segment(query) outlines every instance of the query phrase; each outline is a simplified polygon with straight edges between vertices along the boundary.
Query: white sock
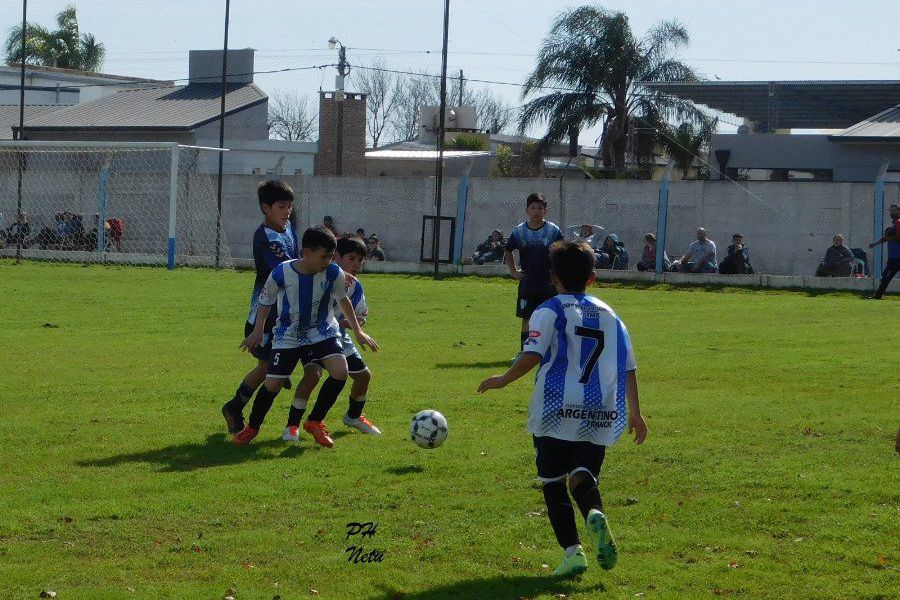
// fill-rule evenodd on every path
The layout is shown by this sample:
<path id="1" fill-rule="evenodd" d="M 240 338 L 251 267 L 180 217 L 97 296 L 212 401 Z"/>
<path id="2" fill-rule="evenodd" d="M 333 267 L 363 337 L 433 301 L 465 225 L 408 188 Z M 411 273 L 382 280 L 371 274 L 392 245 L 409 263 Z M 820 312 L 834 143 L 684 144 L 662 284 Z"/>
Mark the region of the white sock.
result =
<path id="1" fill-rule="evenodd" d="M 583 550 L 582 544 L 575 544 L 565 549 L 565 557 L 568 558 L 575 554 L 579 551 Z"/>

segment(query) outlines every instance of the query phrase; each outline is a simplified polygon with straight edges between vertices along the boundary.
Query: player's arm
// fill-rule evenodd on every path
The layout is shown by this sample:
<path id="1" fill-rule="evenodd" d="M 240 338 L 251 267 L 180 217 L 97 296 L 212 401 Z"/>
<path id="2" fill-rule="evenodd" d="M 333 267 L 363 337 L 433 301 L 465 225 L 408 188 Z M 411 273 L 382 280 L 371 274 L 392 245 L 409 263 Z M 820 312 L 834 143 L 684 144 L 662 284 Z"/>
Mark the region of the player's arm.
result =
<path id="1" fill-rule="evenodd" d="M 260 345 L 264 336 L 265 324 L 272 306 L 276 301 L 279 288 L 279 284 L 276 278 L 276 273 L 281 274 L 281 269 L 277 267 L 269 275 L 260 293 L 255 322 L 254 329 L 244 340 L 241 344 L 239 348 L 250 350 Z"/>
<path id="2" fill-rule="evenodd" d="M 627 411 L 627 432 L 634 435 L 634 439 L 637 444 L 641 444 L 645 440 L 647 433 L 647 427 L 640 410 L 637 378 L 635 370 L 626 371 L 626 389 Z"/>
<path id="3" fill-rule="evenodd" d="M 241 349 L 251 350 L 260 345 L 264 336 L 264 326 L 271 308 L 271 305 L 264 305 L 260 304 L 257 309 L 256 319 L 254 328 L 251 332 L 240 345 Z"/>
<path id="4" fill-rule="evenodd" d="M 363 346 L 367 346 L 376 352 L 380 349 L 377 342 L 363 331 L 358 321 L 351 300 L 345 296 L 338 301 L 338 305 L 342 312 L 347 323 L 352 330 L 357 341 Z"/>
<path id="5" fill-rule="evenodd" d="M 523 276 L 523 273 L 517 269 L 515 258 L 512 252 L 508 249 L 504 248 L 504 258 L 509 270 L 511 276 L 515 279 L 521 280 Z"/>
<path id="6" fill-rule="evenodd" d="M 513 250 L 517 249 L 518 245 L 516 235 L 516 231 L 514 230 L 508 239 L 504 247 L 504 259 L 508 267 L 511 276 L 515 279 L 520 280 L 523 278 L 523 274 L 517 267 L 515 258 L 513 254 Z"/>
<path id="7" fill-rule="evenodd" d="M 500 389 L 522 377 L 532 370 L 541 361 L 541 356 L 533 352 L 524 352 L 516 361 L 504 374 L 490 377 L 481 382 L 478 389 L 478 394 L 493 389 Z"/>

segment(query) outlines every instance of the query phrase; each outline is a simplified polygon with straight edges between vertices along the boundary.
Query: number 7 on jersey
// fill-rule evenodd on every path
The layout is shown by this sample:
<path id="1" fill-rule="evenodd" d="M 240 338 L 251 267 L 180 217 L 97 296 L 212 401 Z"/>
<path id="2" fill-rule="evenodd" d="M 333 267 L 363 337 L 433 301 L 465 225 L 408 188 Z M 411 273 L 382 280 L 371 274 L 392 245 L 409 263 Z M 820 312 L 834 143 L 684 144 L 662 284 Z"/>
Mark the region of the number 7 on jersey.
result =
<path id="1" fill-rule="evenodd" d="M 597 362 L 604 347 L 604 331 L 597 329 L 589 328 L 581 326 L 576 326 L 574 330 L 575 334 L 582 337 L 592 338 L 597 341 L 586 362 L 579 383 L 583 384 L 587 384 L 591 373 L 595 367 Z"/>

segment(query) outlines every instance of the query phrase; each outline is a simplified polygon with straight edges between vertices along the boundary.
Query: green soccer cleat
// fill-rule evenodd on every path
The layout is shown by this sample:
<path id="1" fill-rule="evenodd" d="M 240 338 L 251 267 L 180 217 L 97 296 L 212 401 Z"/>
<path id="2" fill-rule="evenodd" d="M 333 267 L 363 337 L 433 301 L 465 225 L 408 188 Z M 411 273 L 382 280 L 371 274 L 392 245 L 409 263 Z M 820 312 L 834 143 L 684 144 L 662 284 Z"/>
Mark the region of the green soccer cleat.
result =
<path id="1" fill-rule="evenodd" d="M 589 531 L 589 535 L 594 546 L 597 559 L 601 567 L 605 570 L 610 570 L 615 566 L 617 559 L 617 549 L 615 541 L 610 530 L 606 516 L 601 512 L 595 509 L 590 510 L 586 521 Z"/>
<path id="2" fill-rule="evenodd" d="M 583 550 L 579 548 L 573 555 L 566 557 L 558 567 L 553 572 L 553 577 L 571 577 L 585 573 L 588 567 L 586 557 Z"/>

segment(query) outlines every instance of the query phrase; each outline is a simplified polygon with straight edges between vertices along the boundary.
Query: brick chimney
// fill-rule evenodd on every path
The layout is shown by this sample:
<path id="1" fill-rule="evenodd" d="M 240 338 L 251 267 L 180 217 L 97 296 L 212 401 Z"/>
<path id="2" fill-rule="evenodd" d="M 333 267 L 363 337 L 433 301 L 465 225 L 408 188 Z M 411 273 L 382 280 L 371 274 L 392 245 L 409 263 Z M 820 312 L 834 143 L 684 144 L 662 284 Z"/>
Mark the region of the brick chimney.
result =
<path id="1" fill-rule="evenodd" d="M 366 112 L 366 94 L 344 92 L 342 101 L 337 99 L 338 92 L 320 92 L 319 119 L 319 134 L 318 151 L 315 158 L 315 175 L 326 175 L 365 176 Z M 338 121 L 341 108 L 342 112 L 343 130 L 341 160 L 341 173 L 337 172 Z"/>

